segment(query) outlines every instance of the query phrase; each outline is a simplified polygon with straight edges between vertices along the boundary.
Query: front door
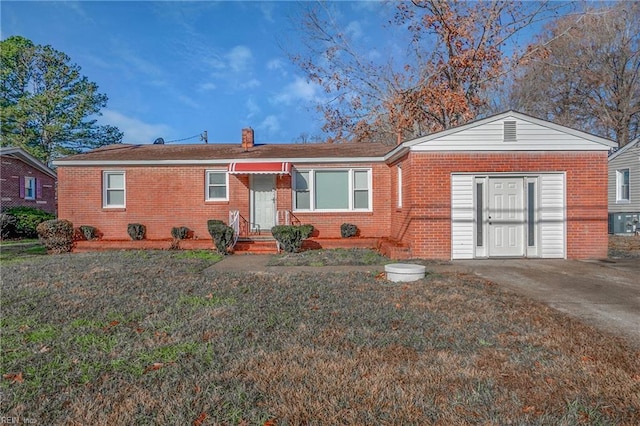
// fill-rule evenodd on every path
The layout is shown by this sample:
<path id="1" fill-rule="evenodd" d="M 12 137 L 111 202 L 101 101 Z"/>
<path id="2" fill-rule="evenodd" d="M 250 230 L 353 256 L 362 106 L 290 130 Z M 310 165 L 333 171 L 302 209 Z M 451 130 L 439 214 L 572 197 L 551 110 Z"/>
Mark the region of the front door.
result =
<path id="1" fill-rule="evenodd" d="M 489 202 L 488 209 L 489 257 L 521 257 L 525 255 L 524 237 L 525 227 L 524 184 L 524 178 L 489 178 Z"/>
<path id="2" fill-rule="evenodd" d="M 275 179 L 274 175 L 258 175 L 252 175 L 251 184 L 251 223 L 252 231 L 261 231 L 270 230 L 275 224 L 275 210 L 276 204 Z"/>

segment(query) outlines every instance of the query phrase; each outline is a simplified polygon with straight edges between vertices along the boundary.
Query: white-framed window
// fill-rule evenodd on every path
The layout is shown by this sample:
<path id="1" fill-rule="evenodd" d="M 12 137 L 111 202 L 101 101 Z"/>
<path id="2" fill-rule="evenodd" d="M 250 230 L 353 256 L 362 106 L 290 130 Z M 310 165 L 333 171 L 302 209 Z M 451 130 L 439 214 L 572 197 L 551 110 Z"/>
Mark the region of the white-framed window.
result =
<path id="1" fill-rule="evenodd" d="M 218 170 L 206 170 L 205 187 L 205 197 L 206 201 L 228 201 L 228 174 L 226 171 Z"/>
<path id="2" fill-rule="evenodd" d="M 126 198 L 125 191 L 125 171 L 103 171 L 103 207 L 108 208 L 124 208 L 126 204 L 125 202 Z"/>
<path id="3" fill-rule="evenodd" d="M 617 202 L 630 202 L 630 171 L 627 167 L 626 169 L 621 169 L 616 171 L 616 182 Z"/>
<path id="4" fill-rule="evenodd" d="M 36 178 L 27 176 L 24 180 L 24 199 L 29 200 L 35 200 L 36 198 Z"/>
<path id="5" fill-rule="evenodd" d="M 397 167 L 397 208 L 401 208 L 403 204 L 402 177 L 402 166 L 399 164 Z"/>
<path id="6" fill-rule="evenodd" d="M 372 211 L 371 169 L 316 169 L 314 170 L 295 170 L 293 174 L 293 192 L 294 210 L 301 211 Z"/>

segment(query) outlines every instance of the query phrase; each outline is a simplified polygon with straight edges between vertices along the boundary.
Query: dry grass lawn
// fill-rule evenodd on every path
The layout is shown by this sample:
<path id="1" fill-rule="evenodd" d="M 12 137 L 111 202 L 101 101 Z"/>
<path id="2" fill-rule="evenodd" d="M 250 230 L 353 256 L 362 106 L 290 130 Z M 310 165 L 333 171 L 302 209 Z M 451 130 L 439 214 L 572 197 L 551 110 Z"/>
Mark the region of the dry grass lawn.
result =
<path id="1" fill-rule="evenodd" d="M 203 253 L 147 251 L 41 256 L 2 264 L 1 415 L 33 419 L 40 424 L 429 424 L 612 424 L 631 425 L 640 424 L 640 354 L 618 337 L 610 336 L 544 306 L 505 291 L 492 284 L 469 275 L 430 275 L 416 283 L 393 285 L 367 273 L 337 274 L 325 273 L 222 274 L 208 267 L 214 262 Z"/>

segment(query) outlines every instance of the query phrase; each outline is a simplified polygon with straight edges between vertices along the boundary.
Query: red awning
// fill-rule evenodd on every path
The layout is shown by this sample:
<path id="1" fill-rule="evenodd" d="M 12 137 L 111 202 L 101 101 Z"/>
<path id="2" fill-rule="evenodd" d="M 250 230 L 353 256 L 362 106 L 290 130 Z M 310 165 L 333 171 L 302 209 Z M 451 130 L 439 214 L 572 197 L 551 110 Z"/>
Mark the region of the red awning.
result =
<path id="1" fill-rule="evenodd" d="M 253 163 L 230 163 L 227 171 L 231 174 L 290 174 L 291 168 L 291 164 L 287 162 L 257 162 Z"/>

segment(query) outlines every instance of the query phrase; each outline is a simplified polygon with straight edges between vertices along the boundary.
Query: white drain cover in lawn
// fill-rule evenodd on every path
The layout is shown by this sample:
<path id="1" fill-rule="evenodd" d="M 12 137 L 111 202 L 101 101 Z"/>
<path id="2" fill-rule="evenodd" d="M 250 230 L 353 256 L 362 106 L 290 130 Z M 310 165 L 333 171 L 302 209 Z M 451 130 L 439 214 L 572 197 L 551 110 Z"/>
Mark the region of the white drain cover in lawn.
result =
<path id="1" fill-rule="evenodd" d="M 414 264 L 395 263 L 385 265 L 385 271 L 388 280 L 395 282 L 409 282 L 421 279 L 425 277 L 426 270 L 426 266 Z"/>

